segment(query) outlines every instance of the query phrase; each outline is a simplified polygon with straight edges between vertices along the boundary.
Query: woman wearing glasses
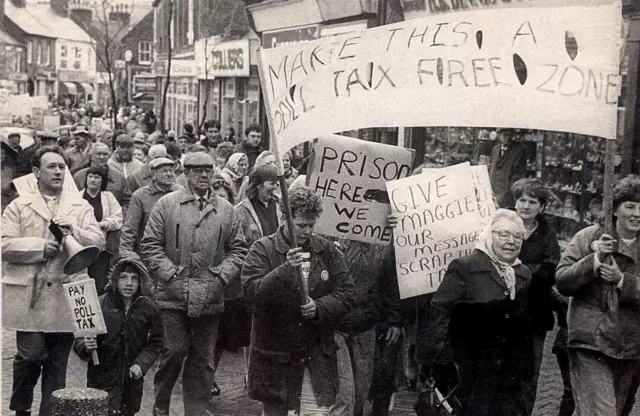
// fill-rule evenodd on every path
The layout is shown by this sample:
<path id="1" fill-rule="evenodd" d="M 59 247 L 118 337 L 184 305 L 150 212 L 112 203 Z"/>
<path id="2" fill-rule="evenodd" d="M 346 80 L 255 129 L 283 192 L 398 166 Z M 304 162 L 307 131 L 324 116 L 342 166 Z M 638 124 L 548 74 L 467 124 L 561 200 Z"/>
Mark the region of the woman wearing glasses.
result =
<path id="1" fill-rule="evenodd" d="M 561 259 L 556 273 L 558 290 L 565 296 L 571 296 L 568 319 L 568 343 L 571 378 L 575 403 L 575 415 L 612 415 L 629 414 L 637 388 L 637 379 L 632 383 L 638 372 L 638 361 L 640 357 L 640 255 L 640 176 L 630 175 L 619 181 L 613 191 L 613 229 L 611 234 L 607 234 L 602 226 L 594 225 L 582 230 L 575 235 Z M 622 412 L 628 397 L 627 409 Z"/>
<path id="2" fill-rule="evenodd" d="M 433 298 L 430 325 L 432 335 L 427 342 L 425 357 L 430 357 L 431 368 L 451 368 L 454 362 L 459 372 L 459 387 L 456 394 L 462 405 L 460 416 L 521 416 L 527 413 L 526 402 L 523 396 L 523 380 L 531 380 L 534 366 L 533 347 L 533 331 L 528 308 L 529 290 L 531 274 L 518 258 L 526 231 L 522 219 L 513 211 L 499 209 L 479 237 L 473 253 L 451 262 L 441 284 Z"/>
<path id="3" fill-rule="evenodd" d="M 532 275 L 532 280 L 529 292 L 529 305 L 534 331 L 534 352 L 535 356 L 534 375 L 532 380 L 525 382 L 525 397 L 527 401 L 528 415 L 532 414 L 536 397 L 538 377 L 542 360 L 545 339 L 548 331 L 552 330 L 554 326 L 554 309 L 559 310 L 563 309 L 560 305 L 554 306 L 561 297 L 553 294 L 553 287 L 555 283 L 555 270 L 560 259 L 560 248 L 556 232 L 549 225 L 542 214 L 548 200 L 548 192 L 539 178 L 527 178 L 516 181 L 512 187 L 512 192 L 515 202 L 516 213 L 523 221 L 525 228 L 524 240 L 518 257 L 530 271 Z M 568 371 L 568 367 L 561 366 L 561 371 Z M 565 391 L 570 391 L 570 386 L 565 386 Z"/>

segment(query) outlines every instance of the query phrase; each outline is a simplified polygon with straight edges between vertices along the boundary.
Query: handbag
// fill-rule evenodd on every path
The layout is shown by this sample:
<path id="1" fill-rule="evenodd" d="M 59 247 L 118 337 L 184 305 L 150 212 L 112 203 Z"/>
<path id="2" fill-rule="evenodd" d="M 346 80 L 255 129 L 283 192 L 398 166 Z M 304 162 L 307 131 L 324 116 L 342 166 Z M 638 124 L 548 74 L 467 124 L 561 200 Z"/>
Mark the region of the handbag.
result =
<path id="1" fill-rule="evenodd" d="M 432 373 L 426 379 L 422 384 L 422 390 L 414 407 L 415 415 L 422 416 L 454 416 L 459 414 L 462 408 L 462 404 L 457 395 L 459 387 L 459 381 L 452 388 L 448 388 L 445 383 L 438 383 Z M 456 378 L 459 380 L 459 369 L 456 367 Z"/>

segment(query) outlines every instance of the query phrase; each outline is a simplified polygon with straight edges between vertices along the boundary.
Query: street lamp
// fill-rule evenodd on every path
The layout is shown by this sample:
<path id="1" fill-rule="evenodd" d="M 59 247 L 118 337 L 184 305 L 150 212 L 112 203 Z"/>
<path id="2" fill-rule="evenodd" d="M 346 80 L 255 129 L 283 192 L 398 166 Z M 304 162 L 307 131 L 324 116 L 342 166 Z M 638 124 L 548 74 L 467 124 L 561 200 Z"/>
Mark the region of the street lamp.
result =
<path id="1" fill-rule="evenodd" d="M 131 66 L 130 64 L 132 60 L 133 56 L 133 52 L 129 49 L 127 49 L 124 53 L 124 59 L 126 64 L 127 82 L 127 105 L 130 105 L 131 101 L 131 96 L 132 92 L 131 85 Z"/>

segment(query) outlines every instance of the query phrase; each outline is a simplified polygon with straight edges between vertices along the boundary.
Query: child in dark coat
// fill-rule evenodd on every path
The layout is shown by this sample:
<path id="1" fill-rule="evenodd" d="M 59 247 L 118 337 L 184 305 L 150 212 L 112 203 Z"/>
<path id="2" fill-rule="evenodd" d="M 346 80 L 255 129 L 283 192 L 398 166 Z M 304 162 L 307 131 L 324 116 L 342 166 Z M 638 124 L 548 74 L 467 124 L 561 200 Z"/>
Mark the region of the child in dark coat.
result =
<path id="1" fill-rule="evenodd" d="M 87 371 L 87 386 L 107 391 L 109 395 L 109 416 L 133 416 L 139 411 L 143 392 L 143 377 L 157 359 L 164 344 L 163 328 L 160 314 L 155 304 L 151 299 L 153 288 L 148 271 L 137 254 L 127 253 L 116 258 L 110 274 L 110 282 L 107 286 L 105 295 L 100 296 L 100 304 L 108 333 L 94 337 L 77 338 L 73 348 L 82 360 L 89 361 Z M 100 363 L 96 367 L 90 359 L 93 350 L 97 350 Z"/>

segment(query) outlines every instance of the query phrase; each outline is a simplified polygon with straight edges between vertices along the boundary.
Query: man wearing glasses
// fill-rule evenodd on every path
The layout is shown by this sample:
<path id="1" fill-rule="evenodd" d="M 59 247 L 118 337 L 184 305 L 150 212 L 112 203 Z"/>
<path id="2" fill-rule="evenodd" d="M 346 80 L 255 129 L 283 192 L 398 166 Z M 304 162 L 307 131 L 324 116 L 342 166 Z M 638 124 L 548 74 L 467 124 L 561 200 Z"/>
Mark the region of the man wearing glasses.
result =
<path id="1" fill-rule="evenodd" d="M 214 351 L 220 316 L 224 309 L 224 288 L 239 277 L 241 267 L 248 250 L 247 245 L 231 204 L 215 194 L 212 188 L 214 173 L 214 160 L 209 154 L 199 152 L 186 154 L 184 162 L 185 173 L 188 183 L 187 188 L 173 192 L 159 199 L 152 210 L 140 245 L 142 256 L 158 286 L 156 300 L 161 312 L 166 333 L 165 342 L 154 381 L 155 395 L 154 416 L 168 415 L 172 390 L 184 363 L 183 387 L 185 415 L 200 416 L 205 410 L 211 396 L 210 389 L 213 382 L 213 369 L 207 365 Z"/>

